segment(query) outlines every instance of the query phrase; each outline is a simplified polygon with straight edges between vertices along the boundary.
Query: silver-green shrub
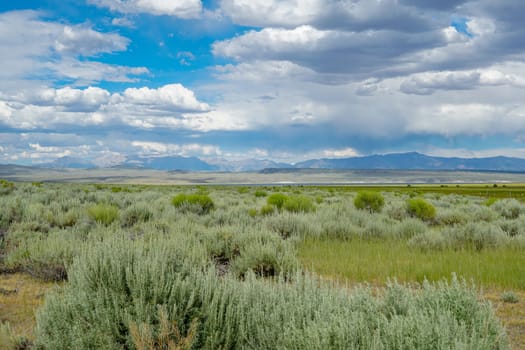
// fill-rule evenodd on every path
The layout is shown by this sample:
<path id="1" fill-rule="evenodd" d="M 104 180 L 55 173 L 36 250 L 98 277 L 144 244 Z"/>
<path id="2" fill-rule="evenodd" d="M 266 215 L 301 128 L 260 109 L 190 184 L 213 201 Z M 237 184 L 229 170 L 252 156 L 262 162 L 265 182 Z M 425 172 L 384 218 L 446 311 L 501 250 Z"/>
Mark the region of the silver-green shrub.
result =
<path id="1" fill-rule="evenodd" d="M 518 201 L 514 199 L 503 199 L 495 202 L 491 207 L 503 217 L 507 219 L 515 219 L 519 217 L 521 213 L 525 212 L 525 207 Z"/>
<path id="2" fill-rule="evenodd" d="M 158 308 L 166 310 L 166 317 L 178 325 L 182 334 L 187 334 L 196 319 L 198 324 L 193 345 L 195 349 L 474 349 L 508 349 L 507 337 L 488 303 L 480 302 L 474 290 L 455 279 L 450 283 L 424 284 L 415 291 L 394 283 L 378 296 L 369 289 L 358 289 L 351 292 L 303 274 L 271 280 L 259 279 L 249 273 L 239 280 L 230 275 L 218 277 L 213 270 L 200 270 L 185 263 L 185 252 L 164 241 L 150 242 L 107 241 L 103 244 L 95 245 L 78 258 L 70 270 L 70 283 L 46 299 L 45 305 L 38 315 L 36 346 L 46 349 L 84 349 L 99 348 L 110 349 L 133 348 L 132 327 L 137 324 L 146 324 L 154 329 L 159 325 Z"/>
<path id="3" fill-rule="evenodd" d="M 433 230 L 430 230 L 418 235 L 413 236 L 408 242 L 408 246 L 419 249 L 423 251 L 437 251 L 444 250 L 450 248 L 451 242 L 444 236 L 442 232 Z"/>
<path id="4" fill-rule="evenodd" d="M 450 246 L 456 249 L 467 248 L 471 248 L 477 250 L 481 250 L 490 247 L 502 246 L 506 244 L 508 240 L 508 237 L 502 229 L 496 225 L 483 223 L 468 223 L 468 224 L 447 229 L 442 234 L 451 242 Z"/>
<path id="5" fill-rule="evenodd" d="M 134 204 L 125 210 L 120 217 L 121 225 L 125 227 L 129 227 L 142 222 L 146 222 L 150 221 L 153 217 L 153 212 L 146 205 L 142 204 Z"/>

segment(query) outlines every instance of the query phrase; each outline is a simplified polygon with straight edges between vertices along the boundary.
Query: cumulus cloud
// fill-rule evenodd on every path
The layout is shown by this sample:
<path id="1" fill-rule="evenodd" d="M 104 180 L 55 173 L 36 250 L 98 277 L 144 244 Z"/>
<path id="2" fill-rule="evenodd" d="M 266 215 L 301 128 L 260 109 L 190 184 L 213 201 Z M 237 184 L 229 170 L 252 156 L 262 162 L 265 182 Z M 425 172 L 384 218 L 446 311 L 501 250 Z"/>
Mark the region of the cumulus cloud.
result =
<path id="1" fill-rule="evenodd" d="M 258 60 L 251 62 L 244 62 L 237 64 L 230 64 L 215 67 L 216 77 L 226 80 L 237 81 L 257 81 L 261 82 L 278 81 L 283 81 L 291 79 L 298 81 L 313 82 L 331 85 L 344 84 L 348 82 L 348 75 L 342 74 L 320 73 L 308 68 L 289 61 L 273 61 L 275 60 L 259 61 Z"/>
<path id="2" fill-rule="evenodd" d="M 0 117 L 2 117 L 4 119 L 10 118 L 15 110 L 6 102 L 4 101 L 0 101 Z"/>
<path id="3" fill-rule="evenodd" d="M 54 49 L 61 54 L 66 53 L 76 55 L 82 55 L 89 56 L 101 53 L 107 53 L 126 50 L 130 40 L 117 34 L 109 33 L 101 33 L 89 28 L 85 28 L 81 26 L 74 27 L 66 25 L 58 35 L 55 40 Z"/>
<path id="4" fill-rule="evenodd" d="M 297 0 L 288 0 L 282 1 L 272 0 L 268 1 L 262 0 L 223 0 L 221 3 L 221 8 L 223 12 L 231 17 L 233 21 L 239 24 L 251 26 L 276 26 L 293 27 L 314 22 L 323 8 L 323 1 L 319 0 L 307 0 L 303 1 Z"/>
<path id="5" fill-rule="evenodd" d="M 506 74 L 496 70 L 477 70 L 475 71 L 459 71 L 437 72 L 427 72 L 414 75 L 402 83 L 400 87 L 401 91 L 407 94 L 426 95 L 432 94 L 439 90 L 465 90 L 474 89 L 483 86 L 488 86 L 511 85 L 518 87 L 525 87 L 525 78 L 510 74 Z"/>
<path id="6" fill-rule="evenodd" d="M 214 55 L 229 57 L 241 62 L 246 61 L 264 60 L 271 61 L 287 61 L 324 73 L 352 74 L 360 78 L 375 76 L 398 74 L 406 63 L 407 57 L 425 48 L 431 48 L 445 44 L 445 39 L 441 32 L 417 33 L 407 33 L 391 31 L 380 31 L 352 32 L 332 30 L 320 30 L 307 24 L 293 29 L 267 28 L 257 31 L 251 31 L 232 39 L 217 42 L 213 44 L 213 51 Z"/>
<path id="7" fill-rule="evenodd" d="M 101 105 L 108 103 L 110 99 L 110 93 L 106 90 L 96 87 L 89 87 L 85 89 L 76 89 L 68 87 L 58 89 L 45 89 L 38 91 L 31 96 L 19 96 L 23 102 L 30 103 L 35 105 L 48 106 L 65 107 L 67 111 L 76 112 L 81 112 L 94 111 L 99 109 Z"/>
<path id="8" fill-rule="evenodd" d="M 468 135 L 476 135 L 483 136 L 499 134 L 507 134 L 524 129 L 523 118 L 525 116 L 524 109 L 510 106 L 499 106 L 488 104 L 479 103 L 461 104 L 444 104 L 420 111 L 420 117 L 415 119 L 407 126 L 409 131 L 417 133 L 438 134 L 447 136 Z M 423 117 L 424 112 L 427 116 Z"/>
<path id="9" fill-rule="evenodd" d="M 440 2 L 428 1 L 329 1 L 311 0 L 299 3 L 295 0 L 273 1 L 222 0 L 221 9 L 239 24 L 259 26 L 263 29 L 250 31 L 236 37 L 216 42 L 213 46 L 213 54 L 234 59 L 240 64 L 284 61 L 325 74 L 329 73 L 339 75 L 339 80 L 353 81 L 374 78 L 387 78 L 431 71 L 473 70 L 509 60 L 522 60 L 525 46 L 519 38 L 525 36 L 525 30 L 514 13 L 523 13 L 524 4 L 514 0 L 496 3 L 486 0 L 461 1 L 452 0 Z M 465 30 L 452 24 L 455 17 L 465 20 Z"/>
<path id="10" fill-rule="evenodd" d="M 220 147 L 213 145 L 200 144 L 196 143 L 186 144 L 179 144 L 144 141 L 132 141 L 131 145 L 139 150 L 139 155 L 144 156 L 166 156 L 170 155 L 185 156 L 220 156 L 222 153 Z"/>
<path id="11" fill-rule="evenodd" d="M 451 157 L 474 158 L 478 158 L 495 157 L 503 155 L 511 157 L 525 158 L 525 148 L 498 148 L 475 150 L 468 149 L 462 148 L 455 148 L 451 149 L 443 148 L 430 147 L 424 150 L 425 154 L 442 157 Z"/>
<path id="12" fill-rule="evenodd" d="M 324 150 L 321 152 L 323 156 L 323 157 L 330 158 L 341 158 L 354 157 L 359 155 L 359 154 L 355 149 L 348 147 L 349 148 L 339 149 L 332 149 Z"/>
<path id="13" fill-rule="evenodd" d="M 146 13 L 154 15 L 164 15 L 173 16 L 181 18 L 196 18 L 200 16 L 202 11 L 202 4 L 200 0 L 117 0 L 89 0 L 88 2 L 99 7 L 103 7 L 108 8 L 112 11 L 123 13 Z"/>
<path id="14" fill-rule="evenodd" d="M 381 84 L 379 79 L 372 78 L 364 81 L 359 84 L 355 91 L 357 95 L 362 96 L 372 96 L 379 92 L 383 91 L 386 89 Z"/>
<path id="15" fill-rule="evenodd" d="M 294 28 L 303 25 L 310 25 L 323 29 L 343 29 L 355 31 L 373 30 L 392 30 L 403 31 L 428 30 L 431 26 L 432 22 L 427 21 L 416 8 L 401 5 L 397 0 L 372 1 L 308 0 L 304 1 L 292 0 L 222 0 L 221 5 L 222 11 L 236 23 L 249 26 Z"/>
<path id="16" fill-rule="evenodd" d="M 143 105 L 148 106 L 154 109 L 175 110 L 173 111 L 186 112 L 190 111 L 197 112 L 207 111 L 210 107 L 205 103 L 199 102 L 195 96 L 194 92 L 186 88 L 180 84 L 169 84 L 156 89 L 151 89 L 146 87 L 138 88 L 129 88 L 124 91 L 123 95 L 125 102 L 138 105 Z"/>
<path id="17" fill-rule="evenodd" d="M 33 77 L 45 80 L 52 78 L 59 78 L 73 80 L 75 85 L 83 86 L 93 84 L 101 81 L 120 82 L 135 82 L 139 81 L 139 76 L 147 75 L 151 72 L 145 67 L 132 67 L 117 65 L 113 65 L 92 61 L 80 61 L 74 58 L 65 57 L 58 62 L 44 62 L 36 64 L 41 67 L 40 71 L 33 73 Z"/>
<path id="18" fill-rule="evenodd" d="M 133 76 L 145 74 L 149 71 L 143 67 L 124 67 L 97 62 L 92 60 L 101 54 L 117 52 L 127 50 L 130 40 L 116 33 L 103 33 L 95 30 L 87 24 L 77 25 L 70 25 L 42 20 L 41 13 L 34 11 L 13 11 L 0 13 L 0 47 L 5 48 L 0 56 L 0 89 L 18 90 L 20 86 L 29 85 L 37 79 L 46 81 L 61 78 L 71 79 L 79 83 L 89 84 L 95 81 L 107 80 L 112 81 L 131 81 Z M 84 57 L 81 61 L 78 57 Z"/>
<path id="19" fill-rule="evenodd" d="M 199 128 L 195 120 L 199 113 L 205 113 L 209 111 L 209 105 L 198 100 L 194 92 L 179 84 L 169 84 L 156 89 L 144 88 L 129 88 L 120 93 L 111 93 L 105 89 L 94 87 L 79 89 L 68 87 L 58 89 L 48 88 L 19 93 L 0 101 L 0 109 L 1 123 L 10 127 L 30 129 L 63 126 L 79 127 L 86 126 L 113 126 L 121 124 L 147 129 L 163 127 L 174 128 Z"/>
<path id="20" fill-rule="evenodd" d="M 445 10 L 452 10 L 464 4 L 470 0 L 442 0 L 438 1 L 432 0 L 401 0 L 400 2 L 404 4 L 414 6 L 420 8 L 426 9 Z"/>

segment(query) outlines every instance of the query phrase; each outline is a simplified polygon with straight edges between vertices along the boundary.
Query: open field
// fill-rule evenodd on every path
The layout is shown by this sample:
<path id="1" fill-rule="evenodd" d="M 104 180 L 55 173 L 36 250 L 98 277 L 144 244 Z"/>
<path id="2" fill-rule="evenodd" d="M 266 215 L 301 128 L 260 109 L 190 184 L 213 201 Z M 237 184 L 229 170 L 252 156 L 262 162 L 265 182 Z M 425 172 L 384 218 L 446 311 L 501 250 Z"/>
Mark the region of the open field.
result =
<path id="1" fill-rule="evenodd" d="M 259 172 L 197 172 L 163 171 L 144 169 L 122 169 L 118 168 L 98 169 L 46 169 L 6 165 L 0 165 L 0 178 L 12 181 L 22 181 L 31 182 L 35 181 L 52 182 L 127 184 L 167 184 L 171 185 L 184 184 L 188 185 L 205 184 L 293 184 L 356 185 L 377 184 L 404 185 L 409 183 L 414 184 L 480 184 L 484 185 L 496 183 L 503 184 L 525 184 L 525 174 L 521 173 L 460 171 L 390 170 L 337 170 L 315 169 L 272 169 Z"/>
<path id="2" fill-rule="evenodd" d="M 434 251 L 424 251 L 413 249 L 403 242 L 398 240 L 374 241 L 355 240 L 351 241 L 327 240 L 307 240 L 299 245 L 298 256 L 305 266 L 309 266 L 316 272 L 324 276 L 332 276 L 337 279 L 349 280 L 362 283 L 370 282 L 376 284 L 384 284 L 390 279 L 394 277 L 403 282 L 421 282 L 425 279 L 436 281 L 455 273 L 469 280 L 475 281 L 486 287 L 507 288 L 525 291 L 525 255 L 522 250 L 511 247 L 488 249 L 480 251 L 469 249 Z"/>
<path id="3" fill-rule="evenodd" d="M 519 311 L 525 301 L 525 220 L 524 187 L 518 184 L 437 185 L 359 186 L 195 186 L 104 184 L 13 183 L 2 181 L 0 188 L 0 236 L 1 272 L 0 319 L 4 322 L 0 334 L 0 345 L 23 341 L 45 349 L 122 348 L 145 349 L 165 346 L 180 349 L 252 348 L 259 349 L 363 349 L 388 348 L 447 349 L 451 348 L 508 349 L 507 339 L 516 350 L 525 344 L 525 315 Z M 47 294 L 37 314 L 35 327 L 33 312 Z"/>

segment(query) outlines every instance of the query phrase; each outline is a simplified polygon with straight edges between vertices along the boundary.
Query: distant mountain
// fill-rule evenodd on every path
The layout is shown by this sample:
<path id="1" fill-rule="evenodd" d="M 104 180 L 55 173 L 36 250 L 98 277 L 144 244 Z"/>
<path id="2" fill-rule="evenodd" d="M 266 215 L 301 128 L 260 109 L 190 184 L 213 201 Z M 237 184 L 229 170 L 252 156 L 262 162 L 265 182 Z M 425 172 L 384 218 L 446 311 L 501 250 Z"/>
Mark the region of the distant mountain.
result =
<path id="1" fill-rule="evenodd" d="M 131 157 L 126 159 L 119 167 L 145 168 L 159 170 L 173 170 L 196 171 L 209 171 L 218 170 L 217 167 L 209 164 L 196 157 L 169 156 L 167 157 Z"/>
<path id="2" fill-rule="evenodd" d="M 381 155 L 373 155 L 360 157 L 356 157 L 333 159 L 326 158 L 309 160 L 295 164 L 295 168 L 313 168 L 336 169 L 375 169 L 410 170 L 481 170 L 504 171 L 525 171 L 525 159 L 499 156 L 498 157 L 476 158 L 439 157 L 429 156 L 415 152 L 399 153 Z"/>
<path id="3" fill-rule="evenodd" d="M 441 157 L 429 156 L 415 152 L 344 158 L 328 158 L 307 160 L 294 165 L 267 160 L 248 159 L 237 161 L 229 161 L 225 159 L 215 158 L 200 159 L 196 157 L 169 156 L 165 157 L 145 157 L 133 156 L 121 159 L 97 160 L 92 161 L 71 157 L 63 157 L 49 163 L 37 165 L 38 167 L 59 169 L 64 168 L 81 168 L 86 169 L 110 167 L 127 168 L 139 168 L 172 171 L 216 171 L 239 172 L 247 171 L 276 172 L 288 172 L 294 169 L 349 169 L 414 170 L 475 170 L 525 172 L 525 159 L 500 156 L 496 157 L 476 158 Z"/>
<path id="4" fill-rule="evenodd" d="M 85 169 L 98 168 L 95 164 L 88 160 L 66 156 L 64 156 L 55 160 L 51 162 L 36 165 L 36 167 L 48 168 L 52 168 L 56 169 L 61 168 L 68 168 Z"/>
<path id="5" fill-rule="evenodd" d="M 264 169 L 271 168 L 276 169 L 289 168 L 293 168 L 293 165 L 286 163 L 275 162 L 275 161 L 264 159 L 265 160 L 251 159 L 247 159 L 235 161 L 231 161 L 224 159 L 217 158 L 215 159 L 205 159 L 206 162 L 216 167 L 219 171 L 236 172 L 243 172 L 258 171 Z"/>

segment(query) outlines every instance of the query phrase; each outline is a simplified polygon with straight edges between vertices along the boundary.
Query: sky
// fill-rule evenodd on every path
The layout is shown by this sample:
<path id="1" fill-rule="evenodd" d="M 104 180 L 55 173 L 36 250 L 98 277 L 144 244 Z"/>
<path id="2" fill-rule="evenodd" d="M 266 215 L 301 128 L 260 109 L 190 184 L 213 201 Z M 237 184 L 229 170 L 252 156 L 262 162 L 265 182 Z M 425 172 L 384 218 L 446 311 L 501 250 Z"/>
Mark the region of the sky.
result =
<path id="1" fill-rule="evenodd" d="M 128 157 L 195 156 L 204 159 L 240 160 L 249 158 L 293 162 L 314 158 L 331 158 L 413 151 L 440 156 L 480 157 L 500 155 L 525 157 L 525 2 L 521 0 L 109 0 L 21 0 L 0 2 L 0 162 L 30 165 L 49 162 L 64 156 L 87 159 L 103 167 L 118 164 Z"/>

